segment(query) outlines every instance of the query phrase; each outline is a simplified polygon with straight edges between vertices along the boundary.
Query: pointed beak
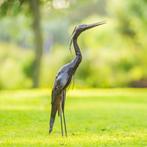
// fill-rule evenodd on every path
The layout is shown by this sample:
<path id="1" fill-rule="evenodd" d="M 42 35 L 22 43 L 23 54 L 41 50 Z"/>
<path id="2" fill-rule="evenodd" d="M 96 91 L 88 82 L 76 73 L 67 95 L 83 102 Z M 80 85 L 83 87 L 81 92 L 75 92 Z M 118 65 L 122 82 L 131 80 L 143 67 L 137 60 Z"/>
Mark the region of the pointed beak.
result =
<path id="1" fill-rule="evenodd" d="M 102 25 L 106 23 L 105 21 L 100 21 L 102 22 L 98 22 L 93 24 L 89 24 L 83 29 L 85 30 L 96 27 L 97 26 Z"/>

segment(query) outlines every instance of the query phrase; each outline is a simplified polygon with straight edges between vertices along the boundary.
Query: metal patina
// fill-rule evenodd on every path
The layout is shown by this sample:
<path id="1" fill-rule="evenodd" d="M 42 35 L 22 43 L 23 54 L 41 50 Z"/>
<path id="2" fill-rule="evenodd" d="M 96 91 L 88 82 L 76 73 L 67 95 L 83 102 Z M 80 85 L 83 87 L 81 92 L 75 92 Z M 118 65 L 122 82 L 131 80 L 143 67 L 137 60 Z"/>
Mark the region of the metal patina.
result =
<path id="1" fill-rule="evenodd" d="M 61 130 L 62 136 L 64 135 L 63 126 L 64 125 L 65 134 L 67 137 L 67 132 L 65 116 L 64 109 L 66 94 L 66 89 L 69 85 L 72 79 L 72 78 L 76 71 L 78 67 L 82 60 L 82 55 L 80 49 L 78 45 L 77 40 L 80 34 L 86 30 L 87 30 L 94 27 L 104 24 L 106 22 L 97 22 L 99 23 L 89 24 L 84 24 L 76 26 L 73 32 L 70 45 L 73 43 L 73 46 L 75 51 L 75 55 L 76 55 L 74 59 L 69 63 L 65 65 L 61 68 L 60 69 L 57 74 L 55 80 L 54 85 L 52 91 L 51 108 L 50 122 L 49 125 L 50 125 L 49 132 L 50 133 L 52 132 L 55 119 L 55 117 L 57 112 L 57 110 L 60 117 L 61 126 Z M 62 115 L 63 117 L 63 122 L 62 119 Z"/>

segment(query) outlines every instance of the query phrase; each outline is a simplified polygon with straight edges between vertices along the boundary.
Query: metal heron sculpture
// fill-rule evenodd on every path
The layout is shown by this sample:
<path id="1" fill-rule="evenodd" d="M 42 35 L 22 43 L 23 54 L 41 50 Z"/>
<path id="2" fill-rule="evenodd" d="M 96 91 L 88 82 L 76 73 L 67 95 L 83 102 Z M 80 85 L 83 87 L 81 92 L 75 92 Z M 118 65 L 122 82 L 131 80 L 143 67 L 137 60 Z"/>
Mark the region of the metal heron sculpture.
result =
<path id="1" fill-rule="evenodd" d="M 58 72 L 55 79 L 54 85 L 52 91 L 51 106 L 50 123 L 49 133 L 51 133 L 52 132 L 55 119 L 55 117 L 58 110 L 58 115 L 60 116 L 61 130 L 62 136 L 64 135 L 63 128 L 63 123 L 64 125 L 65 134 L 67 137 L 67 132 L 65 116 L 64 110 L 66 94 L 66 89 L 69 85 L 72 79 L 72 78 L 76 71 L 78 67 L 82 60 L 82 57 L 80 49 L 78 45 L 77 40 L 80 34 L 86 30 L 87 30 L 94 27 L 104 24 L 106 22 L 97 22 L 99 23 L 89 24 L 84 24 L 76 26 L 73 32 L 70 45 L 70 47 L 73 42 L 73 46 L 75 51 L 76 57 L 69 63 L 63 66 Z M 63 117 L 63 122 L 62 119 L 62 115 Z"/>

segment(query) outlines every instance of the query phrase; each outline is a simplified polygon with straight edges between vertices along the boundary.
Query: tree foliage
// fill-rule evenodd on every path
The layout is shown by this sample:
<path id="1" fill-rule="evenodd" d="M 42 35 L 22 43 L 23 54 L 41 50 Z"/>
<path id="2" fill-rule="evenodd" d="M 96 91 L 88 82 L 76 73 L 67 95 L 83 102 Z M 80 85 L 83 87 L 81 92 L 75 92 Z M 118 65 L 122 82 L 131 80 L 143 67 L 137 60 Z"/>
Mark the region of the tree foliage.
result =
<path id="1" fill-rule="evenodd" d="M 40 76 L 40 83 L 42 87 L 52 86 L 54 78 L 58 68 L 72 59 L 71 55 L 68 51 L 68 45 L 72 31 L 75 25 L 82 23 L 90 23 L 102 20 L 106 20 L 107 24 L 98 28 L 86 32 L 81 35 L 79 39 L 79 45 L 82 51 L 83 57 L 83 61 L 76 75 L 75 82 L 77 86 L 84 87 L 117 87 L 132 86 L 136 81 L 140 85 L 147 82 L 147 67 L 146 69 L 147 62 L 146 58 L 147 50 L 146 36 L 147 30 L 146 26 L 147 22 L 146 17 L 146 6 L 147 2 L 144 0 L 141 1 L 137 0 L 120 1 L 112 0 L 111 1 L 105 0 L 73 0 L 63 0 L 59 1 L 55 0 L 40 0 L 39 4 L 40 12 L 42 19 L 36 16 L 40 24 L 40 31 L 43 35 L 43 40 L 38 38 L 35 44 L 33 45 L 33 30 L 39 30 L 34 28 L 37 26 L 31 23 L 38 24 L 34 20 L 35 16 L 30 7 L 30 1 L 26 0 L 16 0 L 12 1 L 4 0 L 1 4 L 0 15 L 1 13 L 0 32 L 0 40 L 8 43 L 9 44 L 13 43 L 30 52 L 31 55 L 33 46 L 36 46 L 36 58 L 29 59 L 25 64 L 21 64 L 21 68 L 20 73 L 23 74 L 23 77 L 32 81 L 35 66 L 34 61 L 41 67 Z M 38 63 L 36 59 L 40 58 L 43 54 L 42 62 Z M 64 2 L 65 6 L 59 7 L 57 3 Z M 41 40 L 43 47 L 41 51 L 38 44 Z M 19 25 L 14 26 L 16 21 Z M 40 36 L 36 33 L 35 37 Z M 15 22 L 11 23 L 13 18 Z M 17 62 L 13 62 L 14 66 Z M 37 79 L 34 75 L 34 80 Z M 26 85 L 21 87 L 27 87 Z"/>

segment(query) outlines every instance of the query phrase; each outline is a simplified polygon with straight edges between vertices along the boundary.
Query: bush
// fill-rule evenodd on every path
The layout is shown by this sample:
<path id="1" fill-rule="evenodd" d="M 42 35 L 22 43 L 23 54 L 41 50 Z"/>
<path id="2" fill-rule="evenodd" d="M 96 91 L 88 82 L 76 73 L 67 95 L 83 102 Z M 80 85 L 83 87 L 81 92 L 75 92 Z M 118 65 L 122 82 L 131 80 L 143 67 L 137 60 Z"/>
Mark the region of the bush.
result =
<path id="1" fill-rule="evenodd" d="M 16 47 L 17 46 L 4 44 L 1 43 L 0 46 L 0 63 L 1 67 L 0 74 L 0 88 L 3 89 L 13 89 L 24 88 L 28 88 L 32 86 L 32 81 L 30 77 L 31 76 L 27 74 L 28 70 L 28 68 L 26 68 L 26 64 L 28 64 L 28 67 L 31 66 L 30 57 L 32 56 L 32 52 L 28 51 L 23 51 L 23 50 Z M 29 63 L 26 63 L 27 62 Z"/>

